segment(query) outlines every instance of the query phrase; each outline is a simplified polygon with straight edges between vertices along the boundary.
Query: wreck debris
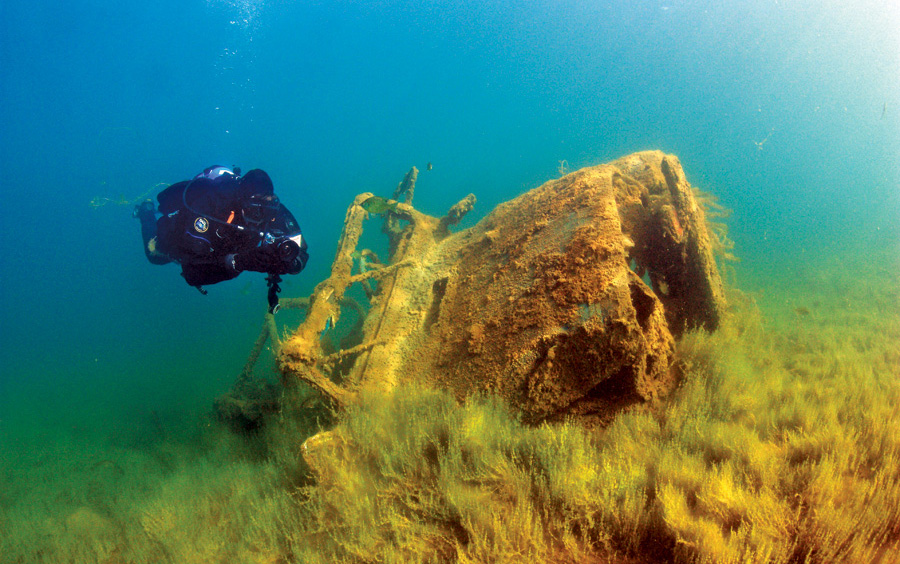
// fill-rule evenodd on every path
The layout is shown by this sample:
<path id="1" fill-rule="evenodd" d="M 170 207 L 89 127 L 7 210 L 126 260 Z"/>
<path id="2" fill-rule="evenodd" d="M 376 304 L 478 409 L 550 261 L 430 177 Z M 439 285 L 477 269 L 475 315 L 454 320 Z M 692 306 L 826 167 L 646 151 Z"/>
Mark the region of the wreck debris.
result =
<path id="1" fill-rule="evenodd" d="M 716 329 L 725 310 L 725 299 L 704 215 L 676 157 L 651 150 L 631 155 L 608 164 L 582 169 L 549 182 L 499 206 L 473 228 L 450 232 L 473 206 L 476 198 L 468 195 L 440 219 L 418 212 L 411 205 L 418 170 L 412 168 L 389 200 L 361 193 L 348 209 L 330 277 L 318 284 L 305 304 L 307 316 L 277 349 L 278 364 L 286 379 L 297 378 L 313 386 L 339 406 L 348 405 L 362 387 L 389 390 L 401 382 L 414 380 L 451 389 L 460 397 L 482 390 L 500 394 L 532 421 L 572 414 L 593 415 L 604 421 L 620 407 L 664 396 L 674 385 L 673 362 L 674 339 L 688 328 Z M 356 249 L 368 210 L 383 214 L 383 230 L 389 238 L 389 255 L 384 264 L 362 269 L 361 256 L 375 256 L 369 249 Z M 334 352 L 321 337 L 329 322 L 336 321 L 352 306 L 358 321 Z M 347 291 L 360 282 L 367 304 L 350 299 Z M 354 256 L 361 267 L 354 273 Z"/>

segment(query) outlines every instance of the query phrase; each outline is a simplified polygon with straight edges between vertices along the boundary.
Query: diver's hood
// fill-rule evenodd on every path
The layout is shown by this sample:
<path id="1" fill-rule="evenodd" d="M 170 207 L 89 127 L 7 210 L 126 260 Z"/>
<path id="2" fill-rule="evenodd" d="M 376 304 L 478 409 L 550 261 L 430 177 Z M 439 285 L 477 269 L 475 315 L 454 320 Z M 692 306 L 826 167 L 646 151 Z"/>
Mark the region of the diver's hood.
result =
<path id="1" fill-rule="evenodd" d="M 251 196 L 270 196 L 274 195 L 274 186 L 268 174 L 264 171 L 260 169 L 254 169 L 247 172 L 240 180 L 238 190 L 238 196 L 243 200 L 249 200 Z"/>

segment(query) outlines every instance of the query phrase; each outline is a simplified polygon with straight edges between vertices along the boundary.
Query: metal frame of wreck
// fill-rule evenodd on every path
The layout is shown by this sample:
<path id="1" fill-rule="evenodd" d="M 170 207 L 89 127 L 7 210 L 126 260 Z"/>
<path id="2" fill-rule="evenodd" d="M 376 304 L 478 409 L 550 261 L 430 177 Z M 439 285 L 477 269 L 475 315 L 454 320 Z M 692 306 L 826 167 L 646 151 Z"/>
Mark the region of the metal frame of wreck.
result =
<path id="1" fill-rule="evenodd" d="M 354 389 L 336 384 L 331 377 L 335 366 L 349 356 L 368 353 L 374 347 L 385 343 L 380 339 L 381 319 L 369 341 L 326 355 L 321 347 L 321 334 L 328 324 L 337 322 L 342 306 L 352 309 L 363 319 L 367 313 L 358 302 L 345 294 L 352 285 L 358 283 L 366 284 L 366 293 L 371 298 L 374 293 L 368 286 L 368 281 L 388 279 L 388 286 L 378 291 L 384 295 L 381 317 L 390 305 L 396 274 L 399 269 L 415 265 L 416 261 L 405 256 L 415 238 L 429 237 L 439 240 L 450 234 L 450 227 L 458 224 L 474 206 L 475 196 L 470 194 L 451 207 L 445 216 L 439 219 L 417 211 L 411 205 L 419 169 L 413 166 L 395 190 L 393 198 L 385 201 L 392 209 L 386 213 L 383 230 L 391 240 L 390 258 L 405 257 L 389 265 L 371 263 L 371 270 L 353 275 L 353 256 L 363 232 L 363 222 L 371 215 L 361 204 L 375 196 L 369 192 L 358 194 L 347 210 L 330 276 L 318 284 L 308 298 L 285 298 L 280 301 L 280 308 L 306 310 L 306 317 L 286 341 L 280 339 L 274 314 L 267 312 L 260 332 L 238 379 L 238 384 L 252 380 L 254 368 L 267 342 L 271 341 L 278 368 L 284 377 L 293 376 L 310 385 L 343 409 L 356 395 Z M 357 379 L 361 381 L 366 369 L 365 358 Z M 402 229 L 398 227 L 400 219 L 410 223 Z M 375 254 L 365 249 L 361 253 Z"/>

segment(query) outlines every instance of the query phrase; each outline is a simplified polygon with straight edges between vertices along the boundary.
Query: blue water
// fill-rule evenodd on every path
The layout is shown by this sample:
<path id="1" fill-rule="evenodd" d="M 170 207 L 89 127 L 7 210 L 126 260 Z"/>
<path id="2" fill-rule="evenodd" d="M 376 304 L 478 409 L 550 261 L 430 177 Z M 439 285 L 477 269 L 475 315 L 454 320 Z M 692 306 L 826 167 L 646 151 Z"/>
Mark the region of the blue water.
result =
<path id="1" fill-rule="evenodd" d="M 716 194 L 735 212 L 728 225 L 745 272 L 783 270 L 836 247 L 880 245 L 900 235 L 900 10 L 893 0 L 827 1 L 614 1 L 352 2 L 233 0 L 85 1 L 5 0 L 0 4 L 0 373 L 0 432 L 36 422 L 123 421 L 145 411 L 203 411 L 237 376 L 261 322 L 265 302 L 263 276 L 250 274 L 210 288 L 205 298 L 184 283 L 174 266 L 156 267 L 146 263 L 130 205 L 90 205 L 95 198 L 134 200 L 160 183 L 178 182 L 215 163 L 268 170 L 281 197 L 299 219 L 310 246 L 310 266 L 285 286 L 285 295 L 306 295 L 328 272 L 346 208 L 359 191 L 388 195 L 413 164 L 421 169 L 416 206 L 437 216 L 471 191 L 480 198 L 469 224 L 497 204 L 558 175 L 561 160 L 572 170 L 650 148 L 678 154 L 692 184 Z"/>

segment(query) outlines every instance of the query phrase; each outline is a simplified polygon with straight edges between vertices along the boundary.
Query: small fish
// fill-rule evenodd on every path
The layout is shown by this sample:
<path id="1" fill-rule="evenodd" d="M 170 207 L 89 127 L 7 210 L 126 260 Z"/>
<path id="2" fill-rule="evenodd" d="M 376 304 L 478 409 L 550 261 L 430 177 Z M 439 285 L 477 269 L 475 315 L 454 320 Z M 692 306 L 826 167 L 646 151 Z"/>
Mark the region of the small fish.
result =
<path id="1" fill-rule="evenodd" d="M 799 316 L 809 316 L 811 313 L 809 309 L 805 307 L 801 306 L 794 309 L 795 313 Z"/>
<path id="2" fill-rule="evenodd" d="M 433 170 L 433 164 L 430 162 L 428 162 L 426 166 L 426 169 L 429 171 Z"/>
<path id="3" fill-rule="evenodd" d="M 384 198 L 376 196 L 372 196 L 360 204 L 363 209 L 370 213 L 377 214 L 383 214 L 390 211 L 396 211 L 399 202 L 390 202 Z"/>
<path id="4" fill-rule="evenodd" d="M 327 333 L 333 328 L 335 323 L 334 320 L 334 315 L 330 315 L 326 320 L 325 327 L 320 333 L 320 338 L 324 338 Z"/>
<path id="5" fill-rule="evenodd" d="M 121 466 L 111 460 L 105 459 L 101 459 L 93 464 L 90 468 L 93 472 L 100 471 L 109 471 L 112 473 L 120 475 L 124 475 L 125 471 L 121 467 Z"/>
<path id="6" fill-rule="evenodd" d="M 358 262 L 359 268 L 360 273 L 364 273 L 367 269 L 368 261 L 362 252 L 358 251 L 355 251 L 350 255 L 353 260 Z"/>
<path id="7" fill-rule="evenodd" d="M 883 110 L 880 119 L 883 119 L 885 115 L 886 111 L 886 101 L 883 106 Z"/>

